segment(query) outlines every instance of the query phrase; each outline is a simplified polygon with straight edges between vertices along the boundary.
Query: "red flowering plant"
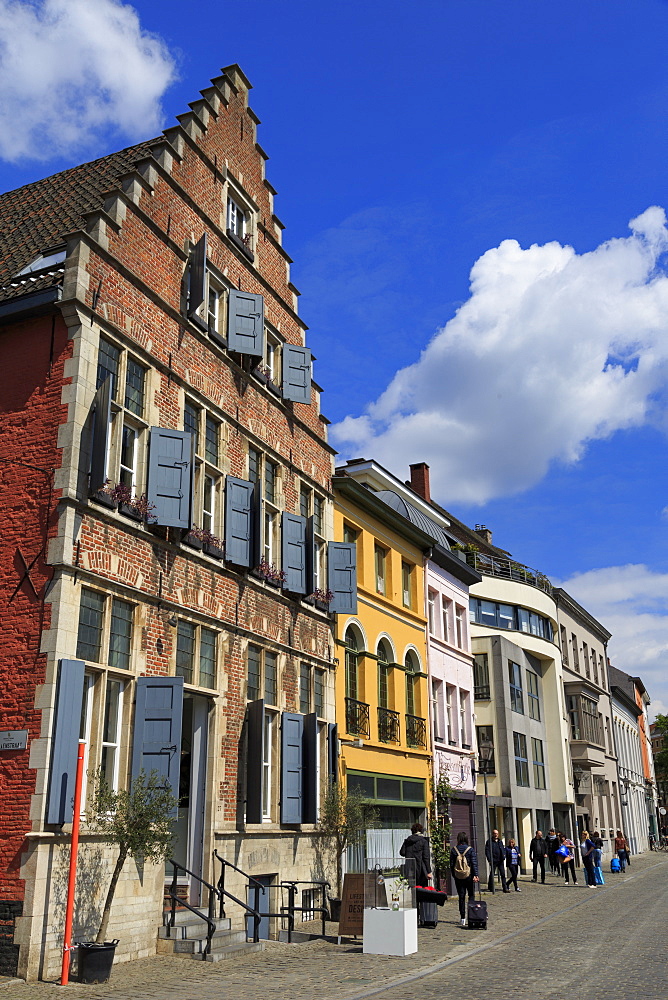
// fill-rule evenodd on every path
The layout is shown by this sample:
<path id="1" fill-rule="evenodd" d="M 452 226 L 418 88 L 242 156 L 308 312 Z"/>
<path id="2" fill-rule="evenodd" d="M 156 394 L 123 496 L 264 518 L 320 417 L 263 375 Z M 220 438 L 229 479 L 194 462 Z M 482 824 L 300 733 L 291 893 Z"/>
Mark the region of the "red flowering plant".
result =
<path id="1" fill-rule="evenodd" d="M 283 584 L 286 579 L 286 573 L 283 571 L 276 568 L 276 566 L 263 559 L 258 565 L 255 570 L 256 574 L 262 577 L 268 582 L 275 584 Z"/>
<path id="2" fill-rule="evenodd" d="M 153 503 L 149 502 L 146 494 L 134 495 L 130 486 L 124 483 L 112 484 L 110 480 L 106 480 L 103 490 L 110 498 L 115 503 L 119 506 L 125 507 L 143 521 L 147 522 L 152 520 L 156 507 Z"/>

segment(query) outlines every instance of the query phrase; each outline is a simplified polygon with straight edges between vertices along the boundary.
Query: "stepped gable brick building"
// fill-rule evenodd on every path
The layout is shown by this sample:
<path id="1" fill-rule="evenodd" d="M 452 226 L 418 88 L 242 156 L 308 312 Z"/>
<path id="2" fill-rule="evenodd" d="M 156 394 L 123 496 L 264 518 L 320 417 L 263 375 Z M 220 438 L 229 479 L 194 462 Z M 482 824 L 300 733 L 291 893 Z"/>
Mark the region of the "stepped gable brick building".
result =
<path id="1" fill-rule="evenodd" d="M 0 970 L 30 978 L 55 975 L 60 967 L 68 843 L 77 741 L 85 740 L 87 773 L 100 768 L 111 786 L 122 787 L 143 768 L 165 774 L 180 799 L 174 860 L 196 875 L 215 882 L 220 872 L 213 850 L 269 885 L 286 875 L 309 880 L 315 871 L 309 836 L 319 789 L 335 759 L 332 616 L 352 600 L 332 558 L 332 456 L 290 270 L 257 133 L 258 120 L 248 105 L 249 84 L 238 66 L 229 66 L 162 136 L 0 196 L 0 474 L 5 500 L 0 512 L 1 730 L 19 736 L 16 748 L 0 749 Z M 173 871 L 127 861 L 108 929 L 125 959 L 155 952 L 165 879 Z M 109 872 L 107 851 L 84 826 L 74 936 L 80 939 L 94 933 Z M 200 881 L 177 868 L 179 894 L 198 904 Z M 229 888 L 242 898 L 246 882 L 240 877 Z"/>

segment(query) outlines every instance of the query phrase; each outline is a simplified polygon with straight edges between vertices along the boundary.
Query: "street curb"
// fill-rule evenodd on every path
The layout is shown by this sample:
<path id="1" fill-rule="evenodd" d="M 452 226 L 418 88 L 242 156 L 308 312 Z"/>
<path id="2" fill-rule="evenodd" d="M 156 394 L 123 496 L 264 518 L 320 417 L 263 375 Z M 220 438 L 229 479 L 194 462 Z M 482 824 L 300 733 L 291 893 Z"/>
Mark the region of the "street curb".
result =
<path id="1" fill-rule="evenodd" d="M 392 988 L 417 981 L 443 969 L 503 944 L 554 919 L 574 910 L 603 895 L 599 893 L 594 897 L 586 896 L 578 902 L 568 907 L 564 908 L 493 941 L 474 948 L 458 956 L 435 963 L 415 973 L 408 974 L 387 982 L 381 986 L 346 996 L 340 1000 L 361 1000 L 382 994 Z M 666 861 L 655 864 L 645 869 L 637 875 L 630 876 L 623 881 L 598 887 L 607 892 L 617 890 L 624 886 L 634 879 L 642 877 L 646 873 L 665 865 Z"/>

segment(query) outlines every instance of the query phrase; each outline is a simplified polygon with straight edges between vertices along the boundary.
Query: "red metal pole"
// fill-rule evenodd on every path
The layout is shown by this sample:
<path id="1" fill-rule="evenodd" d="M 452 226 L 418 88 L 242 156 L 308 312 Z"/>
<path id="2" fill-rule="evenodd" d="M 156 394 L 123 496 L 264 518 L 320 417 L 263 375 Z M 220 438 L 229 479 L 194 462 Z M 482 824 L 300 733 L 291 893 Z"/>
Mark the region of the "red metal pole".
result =
<path id="1" fill-rule="evenodd" d="M 61 985 L 68 985 L 69 979 L 71 940 L 75 893 L 77 858 L 79 834 L 83 769 L 85 746 L 85 741 L 79 740 L 74 798 L 71 843 L 65 924 L 61 978 Z"/>

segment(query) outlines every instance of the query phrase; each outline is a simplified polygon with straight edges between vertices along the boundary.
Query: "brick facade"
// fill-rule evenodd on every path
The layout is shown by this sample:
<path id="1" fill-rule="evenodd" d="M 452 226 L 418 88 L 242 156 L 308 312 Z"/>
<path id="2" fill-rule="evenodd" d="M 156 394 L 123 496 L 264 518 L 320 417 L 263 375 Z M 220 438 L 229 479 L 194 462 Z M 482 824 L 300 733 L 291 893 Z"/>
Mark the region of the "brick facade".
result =
<path id="1" fill-rule="evenodd" d="M 1 653 L 3 728 L 29 729 L 29 752 L 0 755 L 0 785 L 10 837 L 3 842 L 0 902 L 17 920 L 18 970 L 26 979 L 55 973 L 60 963 L 59 917 L 62 900 L 56 891 L 67 831 L 45 825 L 59 661 L 76 657 L 85 661 L 83 725 L 90 767 L 112 759 L 120 785 L 128 779 L 135 733 L 134 701 L 137 676 L 175 676 L 178 640 L 185 634 L 214 636 L 216 679 L 186 672 L 185 696 L 205 714 L 206 746 L 198 774 L 206 790 L 200 861 L 205 878 L 216 878 L 211 855 L 214 847 L 250 873 L 309 878 L 316 872 L 309 827 L 281 825 L 281 713 L 317 710 L 321 779 L 325 781 L 327 722 L 334 716 L 332 616 L 229 561 L 189 547 L 180 528 L 149 525 L 89 496 L 88 476 L 94 443 L 93 412 L 104 350 L 119 358 L 106 470 L 112 484 L 131 474 L 135 496 L 147 490 L 150 427 L 184 431 L 186 403 L 198 414 L 201 440 L 215 426 L 215 456 L 198 457 L 193 521 L 201 527 L 206 516 L 222 538 L 226 476 L 249 482 L 252 464 L 261 461 L 260 482 L 275 521 L 262 521 L 263 551 L 280 563 L 280 513 L 316 513 L 323 547 L 333 536 L 331 501 L 332 457 L 314 383 L 309 404 L 290 402 L 254 368 L 261 359 L 227 351 L 202 324 L 187 316 L 189 270 L 196 244 L 206 232 L 209 289 L 218 288 L 220 310 L 228 309 L 232 289 L 263 296 L 267 335 L 285 357 L 285 344 L 304 345 L 304 330 L 273 204 L 273 189 L 263 175 L 266 156 L 256 141 L 257 119 L 247 104 L 248 83 L 238 67 L 229 67 L 162 138 L 51 179 L 65 208 L 53 207 L 41 182 L 23 192 L 23 202 L 49 232 L 19 254 L 6 246 L 5 299 L 25 291 L 14 275 L 47 247 L 64 243 L 68 256 L 53 283 L 59 297 L 46 316 L 30 315 L 28 299 L 20 324 L 5 316 L 0 338 L 2 476 L 8 501 L 0 513 L 0 598 L 6 642 Z M 263 823 L 246 822 L 248 644 L 276 665 L 276 694 L 270 697 L 272 727 Z M 120 938 L 119 958 L 153 953 L 161 909 L 162 876 L 140 879 L 127 863 L 109 933 Z M 98 652 L 92 659 L 81 639 L 82 592 L 101 608 Z M 113 614 L 131 607 L 127 659 L 112 659 Z M 101 890 L 94 885 L 77 925 L 83 935 L 94 932 Z M 84 827 L 84 880 L 103 855 Z M 247 212 L 243 240 L 229 229 L 229 198 Z M 21 574 L 17 546 L 28 564 L 41 551 L 30 578 L 11 598 Z M 118 699 L 118 728 L 109 735 L 109 691 Z M 140 389 L 123 391 L 134 371 Z M 303 687 L 317 673 L 318 694 Z M 42 941 L 45 919 L 53 928 Z"/>

